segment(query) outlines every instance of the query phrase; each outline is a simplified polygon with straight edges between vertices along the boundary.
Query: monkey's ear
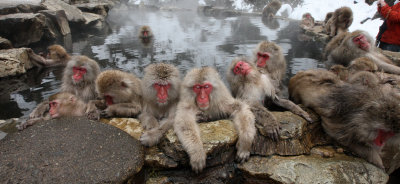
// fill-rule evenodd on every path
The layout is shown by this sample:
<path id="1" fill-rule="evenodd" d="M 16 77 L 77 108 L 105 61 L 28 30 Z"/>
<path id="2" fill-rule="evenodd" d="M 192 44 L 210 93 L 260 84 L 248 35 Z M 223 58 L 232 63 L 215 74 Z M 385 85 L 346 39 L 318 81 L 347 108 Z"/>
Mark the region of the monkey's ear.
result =
<path id="1" fill-rule="evenodd" d="M 126 88 L 127 87 L 129 86 L 123 81 L 121 81 L 121 86 Z"/>

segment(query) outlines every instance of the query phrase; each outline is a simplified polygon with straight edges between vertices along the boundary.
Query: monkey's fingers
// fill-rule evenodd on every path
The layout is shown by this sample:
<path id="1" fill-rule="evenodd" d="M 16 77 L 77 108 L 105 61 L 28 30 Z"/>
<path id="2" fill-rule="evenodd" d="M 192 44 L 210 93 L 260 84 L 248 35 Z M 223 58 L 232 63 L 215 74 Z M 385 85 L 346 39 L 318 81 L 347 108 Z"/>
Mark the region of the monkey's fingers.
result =
<path id="1" fill-rule="evenodd" d="M 249 151 L 239 150 L 237 151 L 236 160 L 241 163 L 242 163 L 246 162 L 249 158 L 250 157 L 250 153 Z"/>
<path id="2" fill-rule="evenodd" d="M 111 117 L 108 112 L 107 110 L 102 110 L 100 113 L 100 117 L 103 118 L 110 118 Z"/>
<path id="3" fill-rule="evenodd" d="M 99 120 L 100 118 L 100 112 L 97 110 L 93 111 L 92 111 L 88 113 L 87 114 L 87 118 L 91 120 Z"/>
<path id="4" fill-rule="evenodd" d="M 198 173 L 202 171 L 206 165 L 206 154 L 204 152 L 200 151 L 194 154 L 195 155 L 190 156 L 190 162 L 192 169 L 195 173 Z"/>
<path id="5" fill-rule="evenodd" d="M 158 143 L 162 136 L 162 133 L 157 130 L 159 129 L 152 129 L 152 130 L 144 132 L 141 136 L 140 139 L 140 143 L 141 141 L 142 145 L 148 146 L 150 147 L 155 145 L 158 144 Z"/>

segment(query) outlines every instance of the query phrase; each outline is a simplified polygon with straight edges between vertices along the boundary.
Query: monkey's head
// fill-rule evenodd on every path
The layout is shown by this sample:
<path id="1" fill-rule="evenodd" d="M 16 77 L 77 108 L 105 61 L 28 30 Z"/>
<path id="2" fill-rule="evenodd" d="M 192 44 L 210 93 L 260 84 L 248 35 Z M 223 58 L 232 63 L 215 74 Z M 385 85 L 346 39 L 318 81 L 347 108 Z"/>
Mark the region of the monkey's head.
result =
<path id="1" fill-rule="evenodd" d="M 139 35 L 140 38 L 148 38 L 152 37 L 152 32 L 150 28 L 151 27 L 144 25 L 146 26 L 143 26 L 140 28 Z"/>
<path id="2" fill-rule="evenodd" d="M 365 71 L 360 71 L 352 75 L 349 79 L 349 83 L 356 85 L 360 85 L 365 86 L 371 88 L 378 87 L 380 84 L 380 80 L 378 77 L 378 76 L 373 73 Z"/>
<path id="3" fill-rule="evenodd" d="M 60 60 L 64 60 L 69 59 L 70 56 L 68 54 L 64 48 L 60 45 L 52 45 L 47 48 L 47 59 Z"/>
<path id="4" fill-rule="evenodd" d="M 108 70 L 100 73 L 96 80 L 96 88 L 98 95 L 104 99 L 107 105 L 111 105 L 113 104 L 126 102 L 130 96 L 134 93 L 133 89 L 135 88 L 134 80 L 136 80 L 134 76 L 130 74 L 117 70 Z M 139 80 L 136 84 L 140 85 Z"/>
<path id="5" fill-rule="evenodd" d="M 359 30 L 355 30 L 357 31 L 353 31 L 350 35 L 349 33 L 345 38 L 346 41 L 343 43 L 341 44 L 345 44 L 348 46 L 346 47 L 355 48 L 360 48 L 358 49 L 353 49 L 354 51 L 359 52 L 370 52 L 373 48 L 374 43 L 372 38 L 367 32 Z"/>
<path id="6" fill-rule="evenodd" d="M 338 9 L 335 12 L 335 13 L 338 17 L 338 19 L 340 22 L 344 22 L 349 23 L 351 19 L 352 22 L 353 17 L 353 13 L 351 9 L 352 8 L 347 7 L 343 7 Z"/>
<path id="7" fill-rule="evenodd" d="M 161 106 L 169 104 L 172 102 L 176 102 L 179 96 L 179 89 L 181 81 L 180 80 L 180 75 L 178 69 L 174 66 L 169 64 L 161 63 L 156 64 L 152 64 L 146 67 L 144 71 L 145 71 L 142 82 L 141 83 L 143 91 L 144 96 L 142 97 L 147 101 L 154 102 Z"/>
<path id="8" fill-rule="evenodd" d="M 268 65 L 269 61 L 275 58 L 276 58 L 280 57 L 278 56 L 281 52 L 281 48 L 276 44 L 272 42 L 271 42 L 264 41 L 260 42 L 256 48 L 254 53 L 256 57 L 256 63 L 257 67 L 261 68 L 265 68 L 269 66 Z"/>
<path id="9" fill-rule="evenodd" d="M 349 76 L 349 72 L 347 68 L 342 65 L 334 65 L 330 67 L 329 71 L 330 71 L 337 75 L 341 80 L 346 81 L 347 81 L 347 80 Z"/>
<path id="10" fill-rule="evenodd" d="M 194 102 L 197 107 L 201 110 L 205 111 L 210 109 L 214 109 L 213 107 L 222 105 L 219 103 L 229 97 L 230 93 L 222 81 L 217 71 L 210 67 L 204 67 L 202 68 L 195 68 L 188 72 L 183 81 L 182 86 L 182 90 L 181 94 L 183 97 L 182 99 L 190 101 L 194 98 Z"/>
<path id="11" fill-rule="evenodd" d="M 312 18 L 311 14 L 310 13 L 306 13 L 304 14 L 303 14 L 302 18 L 308 19 Z"/>
<path id="12" fill-rule="evenodd" d="M 70 93 L 64 92 L 59 92 L 61 93 L 57 93 L 49 97 L 49 103 L 50 109 L 49 111 L 51 118 L 56 118 L 64 116 L 70 114 L 72 114 L 74 104 L 77 102 L 78 98 L 74 95 Z"/>
<path id="13" fill-rule="evenodd" d="M 99 64 L 98 66 L 97 62 L 85 56 L 73 56 L 69 62 L 64 70 L 64 75 L 66 75 L 70 77 L 74 85 L 85 85 L 89 83 L 94 83 L 95 79 L 100 72 Z"/>
<path id="14" fill-rule="evenodd" d="M 235 58 L 231 63 L 228 71 L 227 72 L 227 77 L 228 81 L 232 87 L 232 84 L 237 83 L 238 80 L 251 80 L 255 77 L 258 77 L 257 72 L 258 71 L 253 69 L 257 68 L 251 63 L 246 60 L 248 59 L 242 58 Z"/>
<path id="15" fill-rule="evenodd" d="M 355 71 L 365 71 L 374 72 L 378 70 L 378 68 L 376 64 L 370 59 L 366 57 L 361 57 L 352 61 L 349 66 L 349 69 Z"/>

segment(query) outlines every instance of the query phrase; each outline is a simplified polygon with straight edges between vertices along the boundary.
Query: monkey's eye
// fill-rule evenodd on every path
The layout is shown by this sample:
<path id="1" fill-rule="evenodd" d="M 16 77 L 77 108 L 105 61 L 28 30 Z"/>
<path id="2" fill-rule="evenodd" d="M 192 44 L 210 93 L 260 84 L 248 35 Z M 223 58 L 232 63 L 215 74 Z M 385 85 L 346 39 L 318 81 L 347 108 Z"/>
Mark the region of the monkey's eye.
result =
<path id="1" fill-rule="evenodd" d="M 205 89 L 209 88 L 209 85 L 205 85 L 204 87 Z"/>
<path id="2" fill-rule="evenodd" d="M 195 88 L 197 89 L 201 89 L 201 86 L 200 85 L 196 85 Z"/>

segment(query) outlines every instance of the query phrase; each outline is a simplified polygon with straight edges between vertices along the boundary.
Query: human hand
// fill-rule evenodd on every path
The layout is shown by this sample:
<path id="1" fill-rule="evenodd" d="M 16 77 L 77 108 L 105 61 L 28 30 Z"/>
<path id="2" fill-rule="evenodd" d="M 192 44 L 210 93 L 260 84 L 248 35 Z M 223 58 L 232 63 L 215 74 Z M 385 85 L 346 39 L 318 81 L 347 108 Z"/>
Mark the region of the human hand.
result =
<path id="1" fill-rule="evenodd" d="M 383 0 L 378 0 L 378 6 L 381 7 L 386 5 L 386 2 Z"/>

